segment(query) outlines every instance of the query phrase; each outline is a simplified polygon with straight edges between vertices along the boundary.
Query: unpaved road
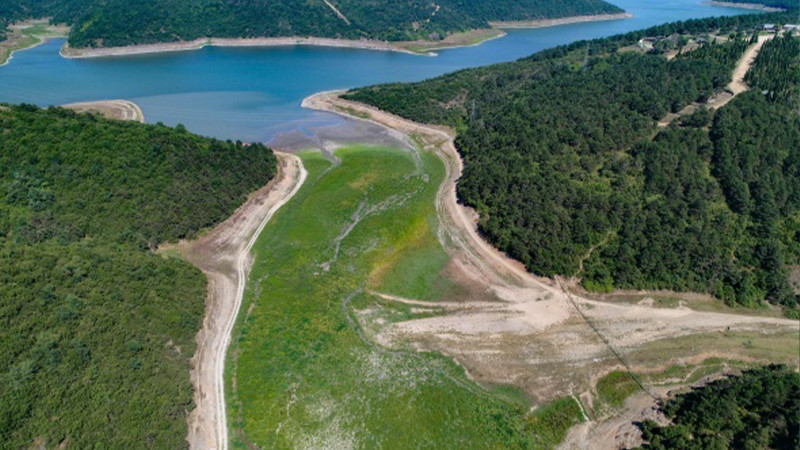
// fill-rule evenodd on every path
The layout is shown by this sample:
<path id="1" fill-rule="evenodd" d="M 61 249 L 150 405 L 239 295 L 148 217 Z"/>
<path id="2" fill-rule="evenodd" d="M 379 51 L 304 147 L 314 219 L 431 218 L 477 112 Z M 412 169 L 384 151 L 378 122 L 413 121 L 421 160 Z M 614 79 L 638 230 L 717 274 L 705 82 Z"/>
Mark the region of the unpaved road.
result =
<path id="1" fill-rule="evenodd" d="M 188 419 L 190 448 L 200 450 L 228 450 L 228 438 L 224 377 L 225 358 L 231 339 L 231 335 L 241 304 L 248 276 L 253 259 L 250 252 L 260 233 L 278 209 L 296 194 L 308 174 L 297 156 L 276 152 L 279 162 L 279 172 L 271 182 L 251 195 L 249 199 L 224 222 L 197 240 L 164 247 L 159 251 L 178 251 L 207 275 L 209 283 L 205 317 L 202 328 L 196 337 L 197 347 L 193 360 L 192 380 L 195 390 L 194 398 L 195 406 Z"/>
<path id="2" fill-rule="evenodd" d="M 134 102 L 127 100 L 104 100 L 100 101 L 74 103 L 62 105 L 63 108 L 70 109 L 82 113 L 88 112 L 101 114 L 102 116 L 107 118 L 128 121 L 136 121 L 141 123 L 145 122 L 144 114 L 140 107 Z"/>
<path id="3" fill-rule="evenodd" d="M 754 61 L 761 49 L 764 43 L 774 38 L 774 34 L 769 34 L 767 35 L 760 35 L 757 42 L 748 47 L 743 55 L 738 62 L 734 70 L 731 83 L 728 84 L 728 89 L 733 92 L 734 96 L 744 92 L 750 88 L 747 85 L 744 81 L 745 76 L 751 67 Z M 716 106 L 721 107 L 722 105 Z"/>
<path id="4" fill-rule="evenodd" d="M 749 46 L 737 63 L 734 70 L 731 81 L 727 86 L 725 91 L 716 94 L 707 101 L 704 105 L 718 110 L 730 102 L 736 96 L 748 90 L 749 86 L 744 81 L 745 76 L 752 66 L 764 43 L 774 38 L 774 34 L 760 35 L 757 42 Z M 702 104 L 692 103 L 678 113 L 669 113 L 659 121 L 658 126 L 663 128 L 668 126 L 675 120 L 684 115 L 690 114 Z"/>

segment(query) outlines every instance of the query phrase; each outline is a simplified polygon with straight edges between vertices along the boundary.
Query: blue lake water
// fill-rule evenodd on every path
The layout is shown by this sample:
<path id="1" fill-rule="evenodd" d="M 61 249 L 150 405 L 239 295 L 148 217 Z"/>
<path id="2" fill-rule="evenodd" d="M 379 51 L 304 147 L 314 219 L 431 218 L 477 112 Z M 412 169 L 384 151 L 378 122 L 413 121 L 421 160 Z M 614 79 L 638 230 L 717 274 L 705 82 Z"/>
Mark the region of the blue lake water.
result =
<path id="1" fill-rule="evenodd" d="M 103 99 L 130 99 L 141 105 L 148 122 L 182 123 L 191 131 L 205 135 L 249 141 L 267 141 L 280 132 L 336 123 L 340 120 L 333 115 L 305 110 L 299 107 L 303 98 L 315 92 L 394 81 L 416 81 L 464 68 L 514 60 L 548 48 L 579 40 L 608 36 L 673 21 L 712 16 L 752 13 L 746 10 L 707 5 L 698 0 L 610 0 L 636 16 L 632 19 L 576 24 L 527 30 L 510 30 L 508 36 L 473 47 L 440 51 L 437 57 L 418 56 L 391 52 L 302 46 L 262 48 L 230 48 L 208 47 L 201 50 L 160 54 L 75 60 L 61 58 L 57 53 L 64 40 L 54 40 L 34 49 L 17 53 L 9 64 L 0 68 L 0 102 L 18 103 L 25 102 L 42 106 Z"/>

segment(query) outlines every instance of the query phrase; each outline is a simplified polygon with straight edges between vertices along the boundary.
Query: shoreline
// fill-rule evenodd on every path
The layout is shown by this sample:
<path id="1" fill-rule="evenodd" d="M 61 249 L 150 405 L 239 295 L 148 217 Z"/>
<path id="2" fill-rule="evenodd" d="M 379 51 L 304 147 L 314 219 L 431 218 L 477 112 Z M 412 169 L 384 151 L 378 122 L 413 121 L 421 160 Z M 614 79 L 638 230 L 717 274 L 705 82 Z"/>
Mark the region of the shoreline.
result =
<path id="1" fill-rule="evenodd" d="M 626 12 L 622 13 L 591 15 L 573 16 L 560 18 L 544 19 L 525 21 L 488 21 L 493 28 L 502 29 L 544 28 L 570 24 L 590 22 L 616 20 L 633 18 L 635 16 L 631 13 Z"/>
<path id="2" fill-rule="evenodd" d="M 706 0 L 701 3 L 714 6 L 734 8 L 760 11 L 767 12 L 780 12 L 785 11 L 783 8 L 771 7 L 759 4 L 751 3 L 741 3 L 729 2 L 718 0 Z"/>
<path id="3" fill-rule="evenodd" d="M 506 36 L 502 29 L 521 28 L 541 28 L 576 23 L 625 19 L 635 17 L 628 13 L 583 16 L 576 16 L 561 18 L 514 22 L 488 22 L 493 28 L 472 30 L 472 32 L 484 33 L 488 30 L 500 30 L 497 34 L 489 36 L 476 42 L 466 44 L 431 41 L 404 41 L 394 42 L 362 39 L 356 40 L 316 37 L 276 37 L 254 38 L 201 38 L 190 41 L 180 41 L 176 42 L 101 48 L 72 48 L 66 43 L 61 47 L 60 56 L 69 59 L 77 59 L 120 56 L 126 56 L 199 50 L 207 46 L 222 47 L 254 47 L 311 46 L 397 52 L 416 56 L 436 56 L 435 50 L 449 49 L 476 46 L 488 41 Z M 419 45 L 420 51 L 410 50 Z"/>
<path id="4" fill-rule="evenodd" d="M 81 59 L 101 57 L 124 56 L 175 52 L 199 50 L 207 46 L 218 47 L 275 47 L 300 45 L 339 48 L 348 48 L 368 50 L 389 51 L 418 55 L 419 53 L 401 48 L 384 41 L 364 40 L 349 40 L 330 38 L 302 37 L 276 37 L 272 38 L 202 38 L 191 41 L 183 41 L 168 43 L 151 44 L 101 48 L 83 48 L 77 49 L 70 47 L 66 42 L 59 52 L 61 56 L 68 59 Z"/>
<path id="5" fill-rule="evenodd" d="M 31 19 L 12 24 L 8 27 L 11 33 L 4 41 L 0 41 L 0 50 L 8 50 L 8 54 L 4 60 L 0 61 L 0 68 L 10 63 L 16 53 L 34 48 L 44 44 L 53 39 L 67 38 L 68 28 L 58 25 L 50 25 L 47 19 Z M 17 47 L 4 47 L 3 45 L 15 39 L 23 39 L 22 30 L 37 26 L 40 25 L 46 25 L 46 32 L 42 34 L 32 34 L 28 36 L 37 40 L 25 46 Z"/>

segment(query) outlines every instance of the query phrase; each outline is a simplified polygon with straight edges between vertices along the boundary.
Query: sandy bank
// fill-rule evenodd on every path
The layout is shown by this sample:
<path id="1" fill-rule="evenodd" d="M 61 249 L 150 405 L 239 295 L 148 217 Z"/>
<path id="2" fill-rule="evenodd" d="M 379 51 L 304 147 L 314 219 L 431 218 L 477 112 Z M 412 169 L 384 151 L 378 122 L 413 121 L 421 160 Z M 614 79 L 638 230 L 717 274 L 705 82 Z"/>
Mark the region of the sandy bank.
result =
<path id="1" fill-rule="evenodd" d="M 759 4 L 751 3 L 739 3 L 720 1 L 711 0 L 703 2 L 703 3 L 708 5 L 726 7 L 736 8 L 743 9 L 758 10 L 768 12 L 776 12 L 785 11 L 781 8 L 771 7 Z"/>
<path id="2" fill-rule="evenodd" d="M 126 100 L 101 100 L 103 101 L 83 102 L 62 105 L 62 107 L 83 113 L 89 112 L 94 113 L 98 113 L 107 118 L 128 121 L 136 121 L 142 123 L 146 121 L 142 110 L 136 103 Z"/>
<path id="3" fill-rule="evenodd" d="M 549 27 L 570 24 L 588 22 L 614 20 L 633 18 L 633 14 L 629 13 L 619 13 L 615 14 L 588 15 L 580 16 L 576 16 L 560 18 L 535 20 L 531 21 L 489 21 L 490 25 L 495 28 L 507 29 L 516 28 L 534 28 Z"/>

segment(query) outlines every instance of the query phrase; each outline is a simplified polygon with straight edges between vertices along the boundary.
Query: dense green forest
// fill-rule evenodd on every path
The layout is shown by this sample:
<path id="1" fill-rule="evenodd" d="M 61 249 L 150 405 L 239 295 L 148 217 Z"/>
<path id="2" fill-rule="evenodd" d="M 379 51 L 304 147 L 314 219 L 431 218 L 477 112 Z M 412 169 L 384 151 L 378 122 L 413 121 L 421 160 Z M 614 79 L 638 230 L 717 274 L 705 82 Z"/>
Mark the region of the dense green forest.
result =
<path id="1" fill-rule="evenodd" d="M 0 401 L 0 448 L 54 448 L 62 442 L 70 448 L 185 448 L 186 416 L 192 407 L 192 389 L 189 377 L 190 362 L 204 311 L 206 280 L 200 271 L 183 261 L 154 254 L 149 250 L 160 242 L 193 236 L 200 230 L 223 220 L 255 189 L 271 179 L 277 166 L 273 154 L 264 146 L 215 141 L 163 126 L 113 121 L 56 108 L 44 110 L 25 105 L 0 107 L 0 246 Z"/>
<path id="2" fill-rule="evenodd" d="M 301 36 L 337 37 L 355 39 L 365 38 L 388 40 L 438 40 L 450 33 L 488 27 L 488 20 L 525 20 L 623 12 L 619 8 L 601 0 L 505 0 L 501 2 L 478 0 L 441 0 L 434 2 L 419 0 L 330 0 L 347 20 L 343 20 L 322 0 L 299 2 L 290 0 L 141 0 L 134 2 L 119 0 L 5 0 L 0 7 L 0 30 L 4 28 L 2 21 L 31 17 L 53 17 L 53 22 L 64 22 L 74 26 L 68 41 L 72 47 L 113 46 L 191 40 L 204 37 L 256 37 Z"/>
<path id="3" fill-rule="evenodd" d="M 661 426 L 650 420 L 644 422 L 641 426 L 646 444 L 641 448 L 651 450 L 759 449 L 791 450 L 800 448 L 800 374 L 783 366 L 772 365 L 748 370 L 738 376 L 718 380 L 669 400 L 660 406 L 661 411 L 673 422 L 669 425 Z"/>
<path id="4" fill-rule="evenodd" d="M 456 144 L 466 164 L 457 188 L 460 200 L 480 212 L 479 229 L 490 241 L 540 275 L 579 275 L 590 290 L 607 291 L 616 288 L 644 288 L 703 291 L 715 294 L 728 302 L 754 306 L 765 300 L 795 308 L 798 296 L 789 289 L 785 265 L 800 260 L 800 122 L 792 95 L 800 84 L 798 38 L 779 38 L 765 45 L 748 80 L 755 88 L 715 113 L 705 109 L 659 132 L 655 123 L 668 112 L 677 112 L 690 102 L 702 102 L 729 83 L 734 65 L 750 42 L 750 33 L 766 22 L 789 22 L 793 12 L 765 15 L 693 20 L 594 41 L 571 44 L 510 63 L 462 71 L 414 84 L 392 84 L 353 90 L 345 96 L 421 122 L 448 124 L 457 130 Z M 694 51 L 680 52 L 674 59 L 630 49 L 641 37 L 685 34 L 675 45 L 714 31 L 735 38 L 719 44 L 713 39 Z"/>

